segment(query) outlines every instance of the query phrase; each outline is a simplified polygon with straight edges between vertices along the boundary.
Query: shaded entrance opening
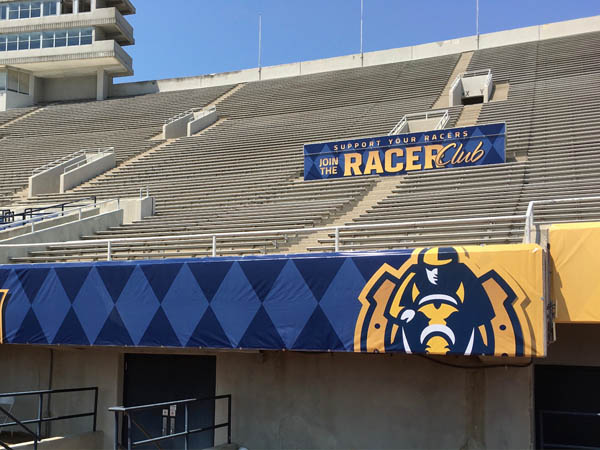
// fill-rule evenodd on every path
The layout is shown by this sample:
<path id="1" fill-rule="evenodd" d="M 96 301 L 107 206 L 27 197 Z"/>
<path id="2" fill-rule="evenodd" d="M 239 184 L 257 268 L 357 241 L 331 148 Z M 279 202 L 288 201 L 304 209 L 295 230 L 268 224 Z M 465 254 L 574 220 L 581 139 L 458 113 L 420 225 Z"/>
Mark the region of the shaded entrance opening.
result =
<path id="1" fill-rule="evenodd" d="M 129 354 L 125 356 L 125 370 L 123 400 L 126 407 L 143 405 L 195 398 L 213 397 L 215 393 L 216 373 L 216 357 L 211 356 L 149 355 Z M 158 409 L 137 412 L 132 415 L 132 440 L 138 441 L 167 434 L 184 431 L 184 410 L 182 406 L 171 411 Z M 208 427 L 214 425 L 215 411 L 214 401 L 193 404 L 189 406 L 189 422 L 190 428 Z M 190 450 L 203 449 L 214 445 L 214 430 L 190 435 Z M 161 449 L 180 449 L 184 447 L 184 438 L 178 438 L 160 442 Z M 149 444 L 135 448 L 156 449 L 156 445 Z M 123 438 L 126 443 L 126 425 L 123 423 Z"/>
<path id="2" fill-rule="evenodd" d="M 600 391 L 597 387 L 600 380 L 600 367 L 550 366 L 540 365 L 535 367 L 535 386 L 536 434 L 536 448 L 600 448 L 600 415 Z"/>

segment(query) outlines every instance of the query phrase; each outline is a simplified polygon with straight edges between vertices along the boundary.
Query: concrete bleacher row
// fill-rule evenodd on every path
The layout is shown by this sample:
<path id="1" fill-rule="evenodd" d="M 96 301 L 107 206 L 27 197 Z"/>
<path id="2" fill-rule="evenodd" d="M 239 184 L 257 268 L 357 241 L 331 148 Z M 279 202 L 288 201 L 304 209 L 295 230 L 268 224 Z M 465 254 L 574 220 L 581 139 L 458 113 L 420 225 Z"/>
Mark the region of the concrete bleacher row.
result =
<path id="1" fill-rule="evenodd" d="M 136 195 L 140 185 L 147 186 L 156 199 L 157 215 L 142 222 L 107 230 L 83 239 L 152 236 L 173 236 L 200 233 L 269 230 L 311 227 L 325 223 L 349 208 L 368 193 L 376 181 L 375 177 L 303 182 L 303 143 L 347 137 L 386 135 L 404 114 L 428 110 L 439 96 L 459 57 L 453 56 L 402 64 L 382 66 L 361 77 L 361 69 L 316 76 L 292 78 L 271 83 L 246 85 L 218 105 L 219 116 L 228 118 L 201 135 L 180 139 L 64 196 L 49 195 L 37 197 L 36 201 L 49 202 L 72 197 L 95 195 L 101 198 Z M 168 242 L 114 245 L 115 257 L 203 256 L 211 253 L 212 239 L 202 238 Z M 268 236 L 219 238 L 219 254 L 282 252 L 297 236 Z M 105 245 L 66 249 L 59 246 L 33 252 L 31 261 L 58 260 L 105 258 Z M 272 106 L 284 90 L 286 110 L 274 108 L 269 115 L 262 105 L 270 97 Z M 330 99 L 318 109 L 307 108 L 322 101 L 324 78 Z M 424 72 L 432 82 L 415 88 Z M 391 82 L 374 89 L 385 75 Z M 453 108 L 452 120 L 456 121 L 461 108 Z M 264 90 L 260 95 L 252 94 L 253 89 Z M 354 79 L 354 86 L 348 90 L 349 79 Z M 403 92 L 401 98 L 395 98 L 397 92 Z M 364 90 L 355 89 L 361 82 Z M 286 91 L 285 83 L 293 87 Z M 254 110 L 256 115 L 248 116 Z"/>
<path id="2" fill-rule="evenodd" d="M 16 261 L 27 262 L 105 259 L 106 246 L 84 240 L 179 236 L 177 240 L 113 243 L 114 259 L 199 256 L 211 255 L 212 237 L 186 238 L 186 234 L 261 231 L 265 234 L 218 238 L 218 255 L 284 252 L 298 242 L 297 234 L 273 234 L 275 230 L 341 224 L 335 219 L 350 211 L 377 186 L 378 177 L 302 182 L 302 143 L 386 134 L 404 114 L 429 110 L 447 86 L 460 55 L 247 84 L 217 105 L 222 121 L 200 135 L 178 139 L 66 194 L 39 196 L 29 202 L 48 203 L 96 194 L 100 199 L 138 195 L 140 186 L 148 186 L 157 203 L 157 215 L 143 221 L 81 237 L 84 241 L 76 245 L 55 245 L 35 251 Z M 508 100 L 484 104 L 476 123 L 508 122 L 507 164 L 412 173 L 398 178 L 394 188 L 373 206 L 353 217 L 352 225 L 439 221 L 444 223 L 356 228 L 340 231 L 340 250 L 407 248 L 424 245 L 452 245 L 519 242 L 523 239 L 524 215 L 530 200 L 599 195 L 597 155 L 600 150 L 596 118 L 600 102 L 600 46 L 600 32 L 476 51 L 467 69 L 472 70 L 491 68 L 497 82 L 508 83 Z M 600 202 L 586 201 L 536 207 L 536 222 L 599 219 Z M 311 251 L 333 250 L 333 233 L 306 248 Z M 453 107 L 448 128 L 456 124 L 463 107 Z M 162 100 L 168 103 L 171 94 L 162 94 Z"/>
<path id="3" fill-rule="evenodd" d="M 597 117 L 600 104 L 600 54 L 598 47 L 590 44 L 598 42 L 600 33 L 504 47 L 475 52 L 468 70 L 476 70 L 491 67 L 497 81 L 510 80 L 510 94 L 507 101 L 484 104 L 477 123 L 507 122 L 507 157 L 521 161 L 492 167 L 453 169 L 407 175 L 392 195 L 349 224 L 353 225 L 392 222 L 443 220 L 490 217 L 471 223 L 390 227 L 373 229 L 354 229 L 341 232 L 340 250 L 354 250 L 364 248 L 388 249 L 426 245 L 505 243 L 518 242 L 523 240 L 524 219 L 496 220 L 498 216 L 524 216 L 530 201 L 560 198 L 574 198 L 600 195 L 600 186 L 598 182 L 600 146 Z M 536 224 L 570 221 L 597 220 L 600 216 L 600 201 L 573 202 L 556 205 L 540 205 L 535 208 Z M 314 251 L 331 250 L 333 246 L 333 234 L 318 241 L 322 244 L 308 249 Z M 581 65 L 581 60 L 589 63 L 583 71 L 571 70 Z"/>
<path id="4" fill-rule="evenodd" d="M 17 201 L 13 194 L 25 187 L 33 169 L 83 148 L 104 147 L 114 147 L 118 165 L 123 162 L 160 144 L 162 142 L 149 140 L 159 134 L 164 121 L 183 109 L 205 106 L 231 89 L 231 85 L 199 90 L 157 94 L 96 102 L 67 103 L 48 105 L 38 109 L 32 114 L 1 129 L 0 135 L 4 136 L 1 147 L 0 170 L 3 174 L 0 180 L 0 206 L 7 206 Z M 7 118 L 19 117 L 13 111 L 6 113 L 0 113 L 0 121 L 10 122 Z M 28 109 L 20 110 L 23 115 L 35 109 Z"/>

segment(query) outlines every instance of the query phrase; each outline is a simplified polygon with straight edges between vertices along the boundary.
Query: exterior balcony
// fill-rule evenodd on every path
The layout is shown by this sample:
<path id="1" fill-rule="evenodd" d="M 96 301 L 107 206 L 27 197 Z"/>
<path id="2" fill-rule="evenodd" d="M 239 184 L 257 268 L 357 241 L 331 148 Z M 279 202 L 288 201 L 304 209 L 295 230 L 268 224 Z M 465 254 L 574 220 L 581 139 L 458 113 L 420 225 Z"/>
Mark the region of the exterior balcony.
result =
<path id="1" fill-rule="evenodd" d="M 87 28 L 91 27 L 102 34 L 103 38 L 113 40 L 122 46 L 131 45 L 135 43 L 133 28 L 123 16 L 117 7 L 110 7 L 92 10 L 91 12 L 46 16 L 35 18 L 0 21 L 0 34 L 4 35 L 47 31 L 78 28 Z M 127 9 L 122 10 L 127 13 Z"/>
<path id="2" fill-rule="evenodd" d="M 115 40 L 104 40 L 96 41 L 89 45 L 46 48 L 0 52 L 0 65 L 8 66 L 27 71 L 36 77 L 49 78 L 61 78 L 94 75 L 100 70 L 113 77 L 133 75 L 132 59 Z"/>

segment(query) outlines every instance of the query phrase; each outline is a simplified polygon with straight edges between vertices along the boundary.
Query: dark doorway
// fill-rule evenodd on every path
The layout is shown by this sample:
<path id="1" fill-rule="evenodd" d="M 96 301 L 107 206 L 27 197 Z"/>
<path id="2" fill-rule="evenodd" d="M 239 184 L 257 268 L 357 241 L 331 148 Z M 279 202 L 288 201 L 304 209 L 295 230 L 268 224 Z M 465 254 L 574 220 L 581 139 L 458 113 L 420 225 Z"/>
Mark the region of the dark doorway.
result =
<path id="1" fill-rule="evenodd" d="M 537 365 L 535 369 L 535 399 L 536 421 L 536 448 L 600 448 L 600 415 L 600 391 L 597 387 L 600 380 L 600 367 L 558 366 Z"/>
<path id="2" fill-rule="evenodd" d="M 482 96 L 474 96 L 470 97 L 463 97 L 462 100 L 462 104 L 466 106 L 467 105 L 479 104 L 484 102 L 484 97 Z"/>
<path id="3" fill-rule="evenodd" d="M 216 373 L 216 358 L 211 356 L 147 355 L 130 354 L 125 355 L 124 404 L 127 407 L 194 398 L 214 397 L 215 393 Z M 163 420 L 163 412 L 160 408 L 133 414 L 132 418 L 138 426 L 132 424 L 132 440 L 137 441 L 160 436 L 165 432 L 164 427 L 166 423 L 166 432 L 170 435 L 171 423 L 170 418 Z M 215 401 L 193 403 L 189 408 L 189 425 L 190 429 L 212 426 L 214 423 Z M 203 449 L 214 445 L 214 431 L 208 431 L 190 436 L 190 449 Z M 158 443 L 161 449 L 182 449 L 184 444 L 183 437 Z M 178 407 L 175 413 L 175 432 L 184 431 L 184 407 Z M 139 448 L 156 449 L 156 445 L 150 444 Z"/>

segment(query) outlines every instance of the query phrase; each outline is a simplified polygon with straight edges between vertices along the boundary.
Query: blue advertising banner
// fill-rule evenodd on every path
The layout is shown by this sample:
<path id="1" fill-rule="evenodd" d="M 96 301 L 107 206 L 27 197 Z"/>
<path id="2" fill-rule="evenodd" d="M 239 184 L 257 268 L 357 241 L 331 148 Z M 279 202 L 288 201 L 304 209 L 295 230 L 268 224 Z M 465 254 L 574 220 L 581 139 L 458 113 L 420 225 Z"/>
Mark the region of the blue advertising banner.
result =
<path id="1" fill-rule="evenodd" d="M 304 145 L 304 180 L 311 180 L 351 177 L 365 175 L 400 175 L 408 172 L 446 168 L 487 165 L 506 162 L 505 149 L 506 127 L 504 123 L 493 124 L 390 136 L 384 136 Z"/>
<path id="2" fill-rule="evenodd" d="M 361 352 L 397 352 L 435 354 L 538 355 L 545 355 L 545 309 L 543 301 L 542 250 L 538 245 L 511 245 L 435 248 L 402 251 L 173 260 L 0 266 L 1 343 L 6 344 L 69 345 L 74 346 L 111 346 Z"/>

